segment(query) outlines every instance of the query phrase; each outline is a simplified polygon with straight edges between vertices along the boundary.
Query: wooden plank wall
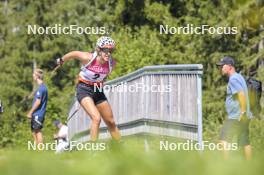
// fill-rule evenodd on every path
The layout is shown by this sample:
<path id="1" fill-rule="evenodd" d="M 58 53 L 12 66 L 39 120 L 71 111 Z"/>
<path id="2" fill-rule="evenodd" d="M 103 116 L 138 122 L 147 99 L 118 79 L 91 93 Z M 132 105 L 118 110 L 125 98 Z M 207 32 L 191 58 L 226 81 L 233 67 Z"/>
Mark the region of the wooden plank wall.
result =
<path id="1" fill-rule="evenodd" d="M 198 110 L 198 89 L 197 79 L 200 78 L 200 74 L 190 73 L 181 73 L 176 71 L 169 73 L 164 73 L 156 72 L 144 74 L 126 82 L 119 82 L 119 84 L 109 85 L 110 88 L 105 88 L 105 93 L 112 107 L 116 123 L 120 125 L 142 119 L 145 119 L 153 121 L 163 121 L 166 125 L 149 125 L 145 123 L 144 125 L 132 125 L 128 127 L 121 127 L 120 131 L 123 136 L 141 133 L 148 133 L 160 135 L 172 136 L 181 138 L 197 140 Z M 77 110 L 76 114 L 68 120 L 69 132 L 69 137 L 71 138 L 76 134 L 89 129 L 90 121 L 89 117 L 76 101 L 75 102 L 69 112 L 69 116 Z M 110 134 L 107 132 L 101 132 L 99 138 L 109 138 Z M 84 136 L 80 141 L 85 141 L 90 138 L 88 136 Z M 143 90 L 143 86 L 146 88 L 153 88 L 154 92 L 148 89 Z M 101 128 L 105 128 L 105 124 L 102 121 Z M 177 127 L 168 127 L 172 125 L 179 126 Z"/>

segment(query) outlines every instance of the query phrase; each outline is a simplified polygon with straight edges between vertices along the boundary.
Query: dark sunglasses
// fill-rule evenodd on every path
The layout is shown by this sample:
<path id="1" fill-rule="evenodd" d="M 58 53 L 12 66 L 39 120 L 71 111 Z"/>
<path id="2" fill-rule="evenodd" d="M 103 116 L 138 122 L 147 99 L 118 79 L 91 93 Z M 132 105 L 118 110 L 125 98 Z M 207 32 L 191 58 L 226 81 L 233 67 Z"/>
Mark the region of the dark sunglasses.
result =
<path id="1" fill-rule="evenodd" d="M 111 55 L 114 51 L 114 49 L 104 48 L 100 48 L 101 51 L 105 53 L 110 53 Z"/>

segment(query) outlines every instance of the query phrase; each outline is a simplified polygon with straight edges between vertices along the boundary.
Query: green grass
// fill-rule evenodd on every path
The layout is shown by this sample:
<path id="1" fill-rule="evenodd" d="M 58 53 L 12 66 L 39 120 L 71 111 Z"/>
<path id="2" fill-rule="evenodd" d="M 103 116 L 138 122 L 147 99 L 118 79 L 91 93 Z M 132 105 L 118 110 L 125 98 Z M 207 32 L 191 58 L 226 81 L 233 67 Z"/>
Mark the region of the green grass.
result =
<path id="1" fill-rule="evenodd" d="M 245 161 L 240 151 L 232 152 L 228 160 L 224 160 L 221 153 L 217 151 L 204 151 L 203 153 L 195 151 L 159 151 L 158 146 L 150 147 L 149 152 L 145 152 L 142 140 L 137 140 L 131 139 L 125 141 L 121 149 L 111 151 L 107 150 L 94 152 L 90 151 L 77 151 L 67 152 L 57 155 L 50 151 L 29 151 L 21 149 L 17 150 L 4 149 L 0 150 L 0 175 L 29 175 L 33 174 L 44 175 L 50 175 L 54 174 L 63 175 L 71 175 L 69 174 L 84 175 L 90 174 L 99 175 L 109 175 L 113 174 L 136 175 L 142 174 L 147 175 L 159 175 L 163 174 L 170 175 L 180 174 L 189 175 L 210 175 L 237 174 L 241 175 L 252 174 L 256 175 L 263 174 L 264 170 L 263 164 L 264 160 L 264 153 L 255 153 L 253 159 L 250 161 Z M 158 140 L 156 140 L 150 142 L 151 145 Z"/>

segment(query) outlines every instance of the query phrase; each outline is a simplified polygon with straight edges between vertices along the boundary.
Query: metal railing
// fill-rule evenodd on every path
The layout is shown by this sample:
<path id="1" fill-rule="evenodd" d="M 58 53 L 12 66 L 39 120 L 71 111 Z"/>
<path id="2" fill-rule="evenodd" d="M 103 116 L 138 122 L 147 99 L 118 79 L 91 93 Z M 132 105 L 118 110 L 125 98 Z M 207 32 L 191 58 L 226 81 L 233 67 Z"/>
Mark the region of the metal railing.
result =
<path id="1" fill-rule="evenodd" d="M 113 110 L 114 117 L 122 136 L 126 136 L 138 134 L 149 134 L 169 136 L 186 139 L 197 140 L 200 144 L 202 141 L 202 80 L 203 66 L 199 64 L 188 64 L 184 65 L 171 65 L 147 66 L 129 74 L 105 83 L 104 91 Z M 77 139 L 81 141 L 85 141 L 89 140 L 89 132 L 88 128 L 90 124 L 90 118 L 80 106 L 76 99 L 70 110 L 68 119 L 69 133 L 69 137 Z M 111 137 L 104 123 L 101 123 L 99 138 L 103 139 Z"/>

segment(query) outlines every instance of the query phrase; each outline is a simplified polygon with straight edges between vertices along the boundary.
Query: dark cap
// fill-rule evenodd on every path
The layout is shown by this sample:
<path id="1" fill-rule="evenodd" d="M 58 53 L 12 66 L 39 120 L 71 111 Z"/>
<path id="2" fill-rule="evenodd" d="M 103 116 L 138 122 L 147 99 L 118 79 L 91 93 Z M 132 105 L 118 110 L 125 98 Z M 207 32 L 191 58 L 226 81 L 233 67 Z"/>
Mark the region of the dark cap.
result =
<path id="1" fill-rule="evenodd" d="M 234 59 L 232 57 L 226 56 L 220 60 L 221 61 L 216 64 L 218 66 L 229 65 L 234 66 L 235 64 Z"/>
<path id="2" fill-rule="evenodd" d="M 57 126 L 61 123 L 60 120 L 56 120 L 53 122 L 54 126 Z"/>

